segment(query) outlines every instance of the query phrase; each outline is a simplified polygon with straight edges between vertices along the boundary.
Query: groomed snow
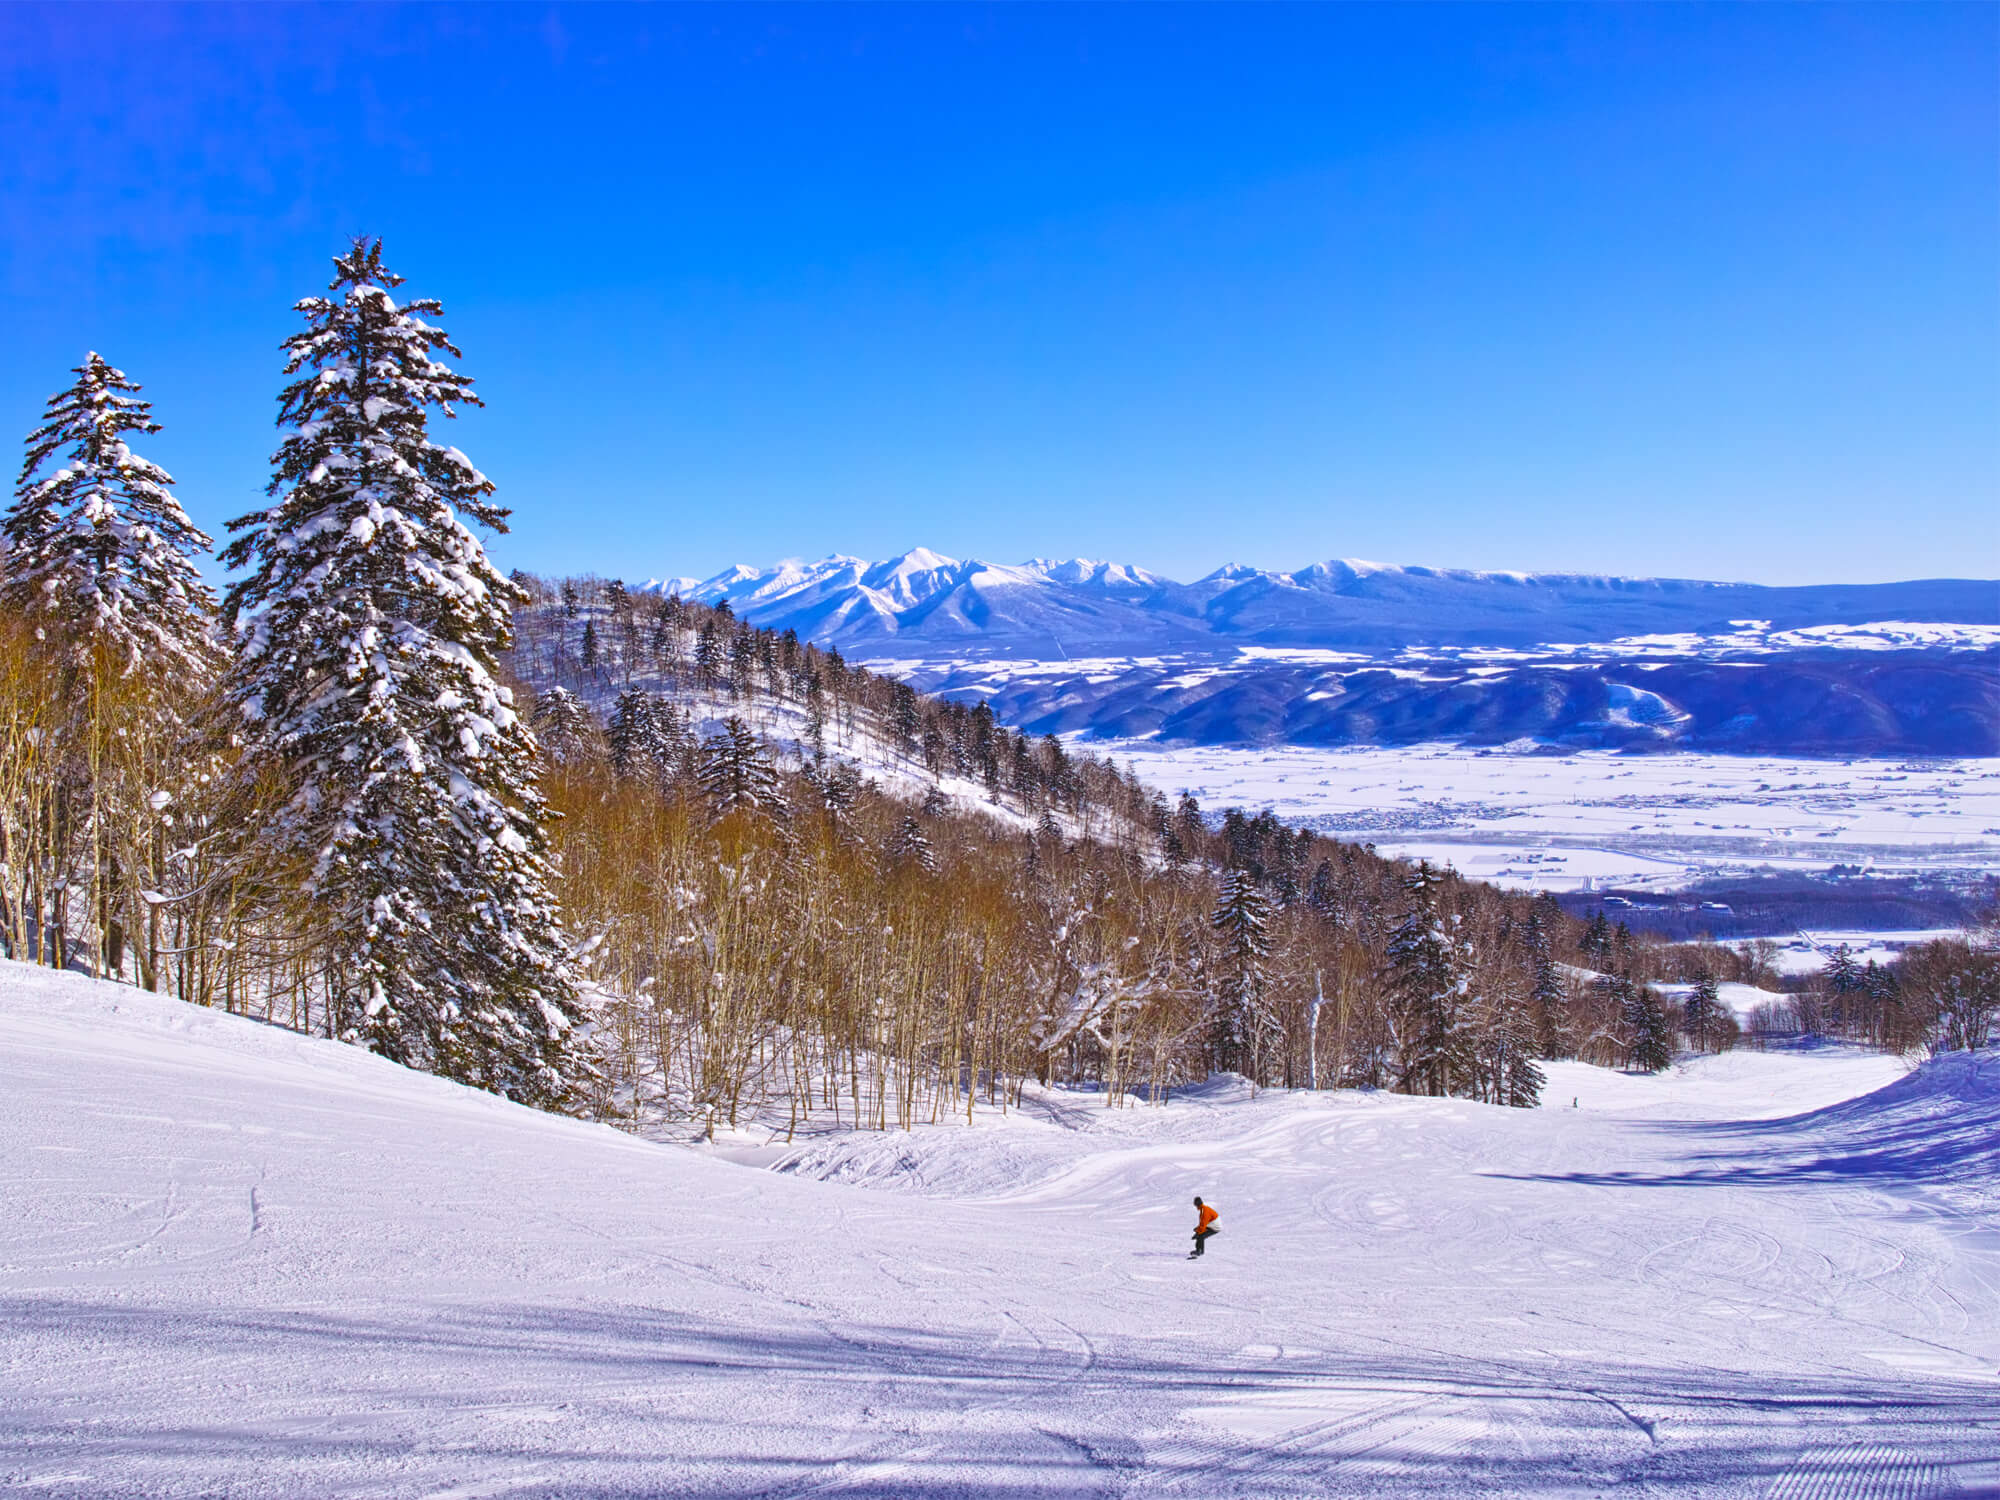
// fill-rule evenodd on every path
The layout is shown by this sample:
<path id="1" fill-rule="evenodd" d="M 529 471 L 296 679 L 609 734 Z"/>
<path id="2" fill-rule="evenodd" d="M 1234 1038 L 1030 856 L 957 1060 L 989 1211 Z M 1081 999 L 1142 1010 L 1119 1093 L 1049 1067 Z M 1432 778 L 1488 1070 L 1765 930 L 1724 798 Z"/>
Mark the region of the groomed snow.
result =
<path id="1" fill-rule="evenodd" d="M 1256 1095 L 1225 1079 L 1163 1106 L 1111 1110 L 1080 1094 L 1033 1095 L 1026 1110 L 918 1133 L 736 1147 L 762 1167 L 528 1112 L 323 1042 L 89 980 L 0 966 L 0 1489 L 57 1496 L 1356 1495 L 1921 1496 L 2000 1487 L 2000 1053 L 1920 1069 L 1856 1051 L 1733 1053 L 1648 1079 L 1559 1064 L 1539 1112 L 1355 1093 Z M 1184 1257 L 1195 1191 L 1218 1203 L 1223 1231 L 1201 1263 Z"/>

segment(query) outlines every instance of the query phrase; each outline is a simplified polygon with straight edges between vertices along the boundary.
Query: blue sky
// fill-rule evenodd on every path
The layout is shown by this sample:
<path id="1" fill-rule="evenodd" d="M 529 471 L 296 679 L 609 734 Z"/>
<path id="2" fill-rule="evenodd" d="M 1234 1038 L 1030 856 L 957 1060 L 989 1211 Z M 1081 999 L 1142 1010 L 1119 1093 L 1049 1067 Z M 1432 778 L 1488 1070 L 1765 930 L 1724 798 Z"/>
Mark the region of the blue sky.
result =
<path id="1" fill-rule="evenodd" d="M 498 482 L 518 524 L 494 549 L 505 565 L 639 577 L 841 551 L 880 556 L 920 544 L 961 556 L 1106 555 L 1189 578 L 1227 560 L 1286 567 L 1337 554 L 1449 565 L 1809 581 L 2000 573 L 2000 8 L 1911 6 L 576 8 L 0 7 L 0 422 L 25 435 L 66 369 L 94 347 L 146 384 L 168 429 L 152 446 L 208 527 L 260 503 L 290 302 L 316 291 L 349 235 L 380 234 L 413 295 L 436 295 L 489 404 L 449 432 Z"/>

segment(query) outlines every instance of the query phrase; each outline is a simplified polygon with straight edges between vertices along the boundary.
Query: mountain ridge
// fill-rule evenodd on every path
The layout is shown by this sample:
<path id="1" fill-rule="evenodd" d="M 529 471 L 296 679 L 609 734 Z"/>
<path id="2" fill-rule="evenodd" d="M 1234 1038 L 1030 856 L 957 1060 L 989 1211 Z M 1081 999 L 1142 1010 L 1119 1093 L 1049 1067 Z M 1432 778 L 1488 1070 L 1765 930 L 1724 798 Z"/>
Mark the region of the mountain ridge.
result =
<path id="1" fill-rule="evenodd" d="M 1384 648 L 1417 645 L 1521 645 L 1601 641 L 1658 632 L 1714 632 L 1750 619 L 1773 629 L 1895 620 L 1929 623 L 2000 624 L 2000 580 L 1927 579 L 1878 584 L 1763 585 L 1736 581 L 1441 568 L 1337 557 L 1285 572 L 1227 563 L 1189 584 L 1104 558 L 1038 558 L 1014 565 L 955 558 L 921 547 L 879 562 L 836 553 L 811 564 L 791 559 L 763 569 L 738 564 L 703 580 L 651 579 L 642 588 L 728 606 L 749 622 L 846 649 L 895 646 L 900 655 L 965 654 L 1056 659 L 1076 655 L 1262 644 Z"/>

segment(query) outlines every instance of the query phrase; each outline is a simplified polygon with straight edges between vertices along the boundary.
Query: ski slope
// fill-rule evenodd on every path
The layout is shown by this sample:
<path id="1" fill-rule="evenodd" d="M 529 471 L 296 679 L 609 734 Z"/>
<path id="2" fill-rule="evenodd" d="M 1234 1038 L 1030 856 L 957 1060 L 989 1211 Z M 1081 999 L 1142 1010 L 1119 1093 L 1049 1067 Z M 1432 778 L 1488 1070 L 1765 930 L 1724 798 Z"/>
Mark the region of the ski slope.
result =
<path id="1" fill-rule="evenodd" d="M 4 965 L 0 992 L 0 1492 L 52 1496 L 965 1496 L 1576 1495 L 1820 1497 L 2000 1494 L 2000 1053 L 1919 1069 L 1858 1052 L 1734 1053 L 1648 1079 L 1558 1064 L 1539 1112 L 1365 1094 L 1259 1094 L 1223 1079 L 1163 1106 L 1108 1110 L 1082 1095 L 1032 1095 L 1023 1110 L 921 1132 L 684 1149 L 526 1111 L 330 1044 L 86 979 Z M 1183 1255 L 1196 1191 L 1220 1206 L 1222 1233 L 1201 1263 Z"/>

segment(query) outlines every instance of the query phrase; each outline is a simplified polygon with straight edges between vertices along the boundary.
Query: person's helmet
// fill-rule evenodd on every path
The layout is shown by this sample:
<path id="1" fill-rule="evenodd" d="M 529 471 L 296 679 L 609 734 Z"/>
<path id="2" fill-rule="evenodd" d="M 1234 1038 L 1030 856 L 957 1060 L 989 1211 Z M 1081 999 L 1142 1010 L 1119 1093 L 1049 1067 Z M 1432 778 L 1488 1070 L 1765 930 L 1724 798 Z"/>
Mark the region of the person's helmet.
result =
<path id="1" fill-rule="evenodd" d="M 1202 1206 L 1202 1198 L 1198 1195 L 1193 1198 L 1194 1206 L 1198 1207 Z"/>

